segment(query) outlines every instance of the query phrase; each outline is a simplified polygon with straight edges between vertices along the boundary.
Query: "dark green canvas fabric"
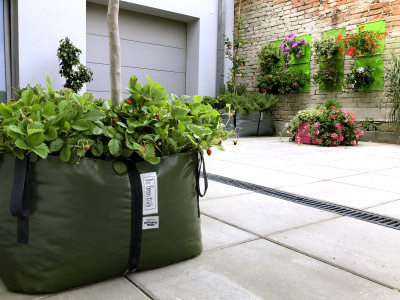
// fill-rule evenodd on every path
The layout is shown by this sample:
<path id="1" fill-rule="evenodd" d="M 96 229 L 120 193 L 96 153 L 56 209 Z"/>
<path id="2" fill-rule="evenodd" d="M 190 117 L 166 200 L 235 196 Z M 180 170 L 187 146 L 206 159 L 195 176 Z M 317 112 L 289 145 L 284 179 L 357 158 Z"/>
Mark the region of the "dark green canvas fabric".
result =
<path id="1" fill-rule="evenodd" d="M 16 243 L 17 222 L 10 212 L 10 202 L 14 169 L 14 157 L 10 155 L 0 155 L 0 262 L 0 277 L 10 291 L 28 293 L 51 293 L 121 275 L 126 271 L 129 257 L 131 221 L 131 192 L 128 174 L 119 175 L 112 168 L 111 163 L 105 161 L 85 158 L 81 160 L 79 165 L 64 164 L 58 157 L 50 157 L 32 164 L 31 189 L 32 210 L 29 218 L 30 234 L 29 245 Z M 159 195 L 159 205 L 160 229 L 143 230 L 142 249 L 139 262 L 140 270 L 160 267 L 199 255 L 202 251 L 200 225 L 200 220 L 197 215 L 196 177 L 197 163 L 196 154 L 191 153 L 171 156 L 162 158 L 160 164 L 154 166 L 145 162 L 136 164 L 140 172 L 157 172 Z"/>

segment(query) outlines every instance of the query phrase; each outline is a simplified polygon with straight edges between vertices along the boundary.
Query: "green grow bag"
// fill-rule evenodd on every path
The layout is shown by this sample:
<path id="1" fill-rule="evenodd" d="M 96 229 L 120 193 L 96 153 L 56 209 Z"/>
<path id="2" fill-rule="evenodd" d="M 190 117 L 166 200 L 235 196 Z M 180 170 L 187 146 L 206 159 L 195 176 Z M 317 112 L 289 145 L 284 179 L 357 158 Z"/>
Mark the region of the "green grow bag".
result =
<path id="1" fill-rule="evenodd" d="M 198 178 L 198 153 L 187 153 L 160 158 L 161 162 L 156 166 L 143 161 L 136 164 L 137 169 L 142 176 L 156 173 L 158 200 L 155 205 L 159 211 L 154 213 L 154 207 L 150 207 L 149 214 L 135 220 L 131 217 L 135 212 L 133 197 L 135 187 L 131 188 L 129 174 L 119 175 L 114 171 L 110 162 L 87 158 L 82 158 L 78 166 L 64 163 L 57 157 L 50 157 L 31 164 L 30 192 L 31 196 L 31 209 L 29 217 L 29 242 L 25 244 L 17 243 L 17 219 L 10 214 L 10 202 L 14 179 L 15 156 L 0 154 L 0 277 L 10 291 L 26 293 L 52 293 L 122 275 L 130 268 L 128 261 L 139 261 L 135 268 L 139 271 L 161 267 L 198 256 L 202 251 L 201 235 L 196 186 Z M 132 226 L 140 227 L 141 239 L 131 238 Z M 132 255 L 138 250 L 139 256 Z M 146 198 L 147 191 L 143 191 Z M 144 212 L 148 205 L 144 205 Z"/>

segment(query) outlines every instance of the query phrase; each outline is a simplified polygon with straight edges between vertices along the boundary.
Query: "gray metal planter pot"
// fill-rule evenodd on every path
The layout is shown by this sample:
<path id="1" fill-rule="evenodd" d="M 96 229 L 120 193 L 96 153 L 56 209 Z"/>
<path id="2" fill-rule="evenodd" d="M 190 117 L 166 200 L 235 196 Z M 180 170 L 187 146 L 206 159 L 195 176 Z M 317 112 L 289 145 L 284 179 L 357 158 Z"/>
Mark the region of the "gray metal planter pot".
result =
<path id="1" fill-rule="evenodd" d="M 261 111 L 260 114 L 260 120 L 258 130 L 258 136 L 270 136 L 274 135 L 274 128 L 272 115 L 272 111 L 267 110 L 265 111 Z"/>
<path id="2" fill-rule="evenodd" d="M 237 115 L 235 119 L 236 123 L 236 134 L 239 136 L 271 136 L 274 132 L 273 128 L 272 111 L 258 111 L 251 114 L 241 114 Z"/>

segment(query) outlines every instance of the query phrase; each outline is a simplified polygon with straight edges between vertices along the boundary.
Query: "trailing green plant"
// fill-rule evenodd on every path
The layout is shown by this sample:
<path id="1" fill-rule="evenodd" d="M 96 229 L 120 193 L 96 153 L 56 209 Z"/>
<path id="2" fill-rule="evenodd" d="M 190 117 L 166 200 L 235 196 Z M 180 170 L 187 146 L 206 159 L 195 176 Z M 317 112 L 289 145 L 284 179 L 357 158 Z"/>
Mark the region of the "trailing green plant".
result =
<path id="1" fill-rule="evenodd" d="M 160 157 L 183 152 L 192 152 L 208 150 L 212 147 L 223 150 L 220 141 L 225 140 L 231 133 L 224 130 L 219 112 L 208 105 L 203 104 L 201 96 L 193 96 L 194 103 L 182 101 L 189 96 L 178 97 L 172 94 L 170 98 L 165 92 L 165 88 L 148 78 L 148 84 L 141 87 L 136 76 L 132 76 L 127 89 L 132 95 L 117 106 L 111 105 L 110 100 L 95 100 L 93 94 L 85 93 L 81 97 L 69 89 L 56 91 L 52 88 L 50 78 L 47 77 L 47 91 L 36 85 L 36 93 L 31 89 L 23 90 L 21 99 L 0 105 L 0 152 L 13 154 L 22 160 L 26 154 L 30 156 L 31 161 L 35 161 L 39 158 L 46 158 L 49 154 L 58 155 L 63 162 L 78 163 L 82 156 L 102 158 L 114 162 L 115 171 L 122 173 L 126 170 L 126 161 L 144 160 L 156 165 L 160 161 Z"/>
<path id="2" fill-rule="evenodd" d="M 316 40 L 313 45 L 314 47 L 314 58 L 316 63 L 321 63 L 323 59 L 328 62 L 328 65 L 331 66 L 334 59 L 334 54 L 338 52 L 340 47 L 340 44 L 336 41 L 335 37 L 329 36 L 323 36 L 320 40 Z"/>
<path id="3" fill-rule="evenodd" d="M 377 127 L 373 118 L 369 118 L 367 117 L 361 121 L 361 127 L 363 131 L 374 131 L 374 133 L 377 129 Z"/>
<path id="4" fill-rule="evenodd" d="M 345 81 L 345 87 L 354 91 L 355 93 L 363 88 L 370 87 L 375 81 L 374 77 L 373 76 L 373 69 L 369 66 L 368 65 L 364 67 L 360 67 L 356 69 L 353 69 L 351 73 L 347 74 Z"/>
<path id="5" fill-rule="evenodd" d="M 278 61 L 280 59 L 277 55 L 277 51 L 275 48 L 273 43 L 269 42 L 265 44 L 264 44 L 260 50 L 257 54 L 258 58 L 258 62 L 260 67 L 260 72 L 263 76 L 264 75 L 268 74 L 274 66 L 274 63 Z"/>
<path id="6" fill-rule="evenodd" d="M 396 124 L 400 124 L 400 55 L 394 52 L 391 53 L 392 59 L 390 65 L 386 72 L 385 79 L 385 86 L 384 93 L 387 97 L 391 105 L 389 115 L 389 120 Z"/>
<path id="7" fill-rule="evenodd" d="M 317 73 L 313 76 L 314 82 L 314 83 L 319 84 L 323 83 L 327 85 L 333 86 L 337 83 L 338 75 L 338 71 L 337 71 L 332 67 L 331 67 L 327 69 L 319 69 Z"/>
<path id="8" fill-rule="evenodd" d="M 239 84 L 238 86 L 237 84 L 236 94 L 238 95 L 242 95 L 247 93 L 247 86 L 244 84 Z M 235 93 L 235 92 L 232 85 L 228 85 L 226 92 L 229 93 Z M 222 92 L 221 93 L 222 95 Z"/>
<path id="9" fill-rule="evenodd" d="M 240 6 L 241 2 L 239 3 L 238 19 L 235 28 L 233 32 L 233 42 L 228 38 L 225 39 L 225 43 L 226 48 L 225 52 L 226 56 L 232 63 L 232 67 L 229 69 L 231 73 L 231 77 L 227 84 L 228 84 L 228 88 L 232 87 L 234 93 L 237 93 L 237 79 L 243 77 L 244 75 L 240 70 L 246 63 L 246 56 L 240 56 L 240 53 L 244 46 L 250 42 L 246 39 L 242 38 L 242 36 L 245 26 L 241 18 L 240 10 Z"/>
<path id="10" fill-rule="evenodd" d="M 215 109 L 220 110 L 226 108 L 226 101 L 223 93 L 218 95 L 216 95 L 216 97 L 203 96 L 203 101 L 202 103 L 206 105 L 210 105 Z"/>
<path id="11" fill-rule="evenodd" d="M 308 80 L 308 77 L 301 71 L 289 71 L 288 69 L 280 68 L 275 68 L 268 74 L 255 78 L 258 82 L 257 87 L 259 92 L 264 92 L 273 94 L 286 95 L 292 92 L 301 92 L 301 91 Z"/>
<path id="12" fill-rule="evenodd" d="M 59 74 L 66 79 L 65 88 L 70 88 L 76 93 L 81 89 L 84 83 L 92 81 L 93 72 L 88 68 L 80 63 L 79 57 L 81 53 L 81 50 L 75 47 L 72 43 L 68 37 L 64 39 L 60 40 L 60 45 L 57 51 L 57 55 L 59 60 Z"/>

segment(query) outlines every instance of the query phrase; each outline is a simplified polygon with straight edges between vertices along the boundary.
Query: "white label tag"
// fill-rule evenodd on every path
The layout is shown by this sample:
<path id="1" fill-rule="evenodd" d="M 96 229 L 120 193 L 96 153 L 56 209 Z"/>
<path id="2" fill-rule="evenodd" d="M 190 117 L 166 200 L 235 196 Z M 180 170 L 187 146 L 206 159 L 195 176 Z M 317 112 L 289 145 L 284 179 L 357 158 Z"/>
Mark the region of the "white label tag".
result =
<path id="1" fill-rule="evenodd" d="M 142 186 L 143 200 L 143 215 L 157 214 L 158 212 L 158 191 L 157 176 L 156 172 L 151 172 L 153 173 L 145 173 L 140 175 L 141 177 Z"/>
<path id="2" fill-rule="evenodd" d="M 144 230 L 151 229 L 158 229 L 159 227 L 159 216 L 151 216 L 149 217 L 143 217 L 143 225 L 142 229 Z"/>
<path id="3" fill-rule="evenodd" d="M 263 120 L 263 112 L 261 111 L 260 121 L 261 120 Z"/>

